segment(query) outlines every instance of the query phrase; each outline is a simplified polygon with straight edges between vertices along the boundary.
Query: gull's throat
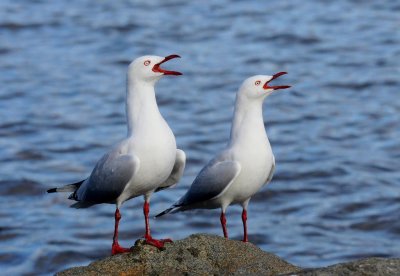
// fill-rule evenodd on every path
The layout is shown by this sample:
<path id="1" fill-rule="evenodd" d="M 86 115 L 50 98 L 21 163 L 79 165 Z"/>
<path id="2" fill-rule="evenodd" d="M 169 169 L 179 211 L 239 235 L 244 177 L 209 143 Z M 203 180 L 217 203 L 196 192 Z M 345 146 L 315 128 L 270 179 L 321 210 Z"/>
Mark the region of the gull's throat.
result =
<path id="1" fill-rule="evenodd" d="M 140 83 L 129 83 L 128 85 L 126 99 L 126 112 L 128 131 L 128 136 L 133 136 L 136 132 L 140 131 L 140 128 L 153 123 L 154 118 L 156 118 L 160 115 L 156 100 L 154 84 L 148 83 Z"/>

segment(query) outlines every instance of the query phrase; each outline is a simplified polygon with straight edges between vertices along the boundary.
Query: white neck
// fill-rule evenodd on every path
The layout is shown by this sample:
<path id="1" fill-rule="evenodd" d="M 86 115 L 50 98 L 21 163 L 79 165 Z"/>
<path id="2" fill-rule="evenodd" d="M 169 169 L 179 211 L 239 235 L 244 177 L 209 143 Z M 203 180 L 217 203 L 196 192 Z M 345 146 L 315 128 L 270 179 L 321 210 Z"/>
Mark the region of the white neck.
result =
<path id="1" fill-rule="evenodd" d="M 265 130 L 262 111 L 263 99 L 249 99 L 238 92 L 236 99 L 233 122 L 232 125 L 230 139 L 230 144 L 231 146 L 237 143 L 257 143 L 260 139 L 263 140 L 267 137 Z"/>
<path id="2" fill-rule="evenodd" d="M 128 136 L 133 136 L 137 130 L 141 126 L 152 123 L 148 121 L 153 118 L 161 116 L 156 101 L 154 86 L 155 83 L 150 82 L 146 82 L 132 78 L 128 78 L 127 82 L 126 105 L 126 111 L 128 130 Z"/>

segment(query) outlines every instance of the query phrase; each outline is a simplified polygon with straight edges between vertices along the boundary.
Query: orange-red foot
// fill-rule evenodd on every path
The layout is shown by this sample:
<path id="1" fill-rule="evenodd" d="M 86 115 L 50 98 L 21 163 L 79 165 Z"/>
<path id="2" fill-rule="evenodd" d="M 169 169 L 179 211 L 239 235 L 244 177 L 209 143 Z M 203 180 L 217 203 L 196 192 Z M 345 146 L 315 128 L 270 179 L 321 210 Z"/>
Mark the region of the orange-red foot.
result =
<path id="1" fill-rule="evenodd" d="M 122 247 L 117 243 L 113 243 L 112 248 L 112 255 L 114 255 L 124 253 L 130 252 L 130 250 L 131 249 Z"/>
<path id="2" fill-rule="evenodd" d="M 173 242 L 172 240 L 168 238 L 169 239 L 158 239 L 160 240 L 154 239 L 150 236 L 151 237 L 145 237 L 145 242 L 150 245 L 157 247 L 159 249 L 165 248 L 164 247 L 165 243 L 170 242 L 172 243 Z"/>

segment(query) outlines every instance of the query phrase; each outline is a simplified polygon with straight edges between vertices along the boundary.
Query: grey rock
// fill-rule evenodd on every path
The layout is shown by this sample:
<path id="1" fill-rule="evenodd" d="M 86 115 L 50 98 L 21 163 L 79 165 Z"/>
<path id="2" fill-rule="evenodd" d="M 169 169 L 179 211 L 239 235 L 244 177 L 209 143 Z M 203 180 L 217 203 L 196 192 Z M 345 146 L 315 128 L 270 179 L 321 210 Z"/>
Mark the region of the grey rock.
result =
<path id="1" fill-rule="evenodd" d="M 58 276 L 94 275 L 274 275 L 287 273 L 301 270 L 299 268 L 270 253 L 264 252 L 256 246 L 250 243 L 244 243 L 240 241 L 228 240 L 224 238 L 212 235 L 198 234 L 192 235 L 185 239 L 166 244 L 165 250 L 160 250 L 152 246 L 147 245 L 141 240 L 137 241 L 132 249 L 132 252 L 108 257 L 102 260 L 96 261 L 85 267 L 76 267 L 57 273 Z"/>
<path id="2" fill-rule="evenodd" d="M 324 268 L 308 269 L 303 270 L 299 272 L 287 274 L 288 275 L 311 276 L 329 276 L 338 275 L 345 276 L 349 275 L 356 276 L 369 276 L 400 275 L 400 258 L 393 259 L 387 258 L 368 258 L 352 262 L 342 263 L 330 266 Z"/>
<path id="3" fill-rule="evenodd" d="M 172 243 L 166 244 L 165 249 L 161 250 L 146 244 L 142 240 L 138 240 L 132 248 L 132 252 L 109 257 L 92 263 L 87 266 L 71 268 L 55 274 L 61 276 L 72 276 L 87 275 L 91 276 L 106 275 L 232 275 L 287 275 L 312 276 L 349 275 L 362 276 L 400 275 L 400 259 L 378 258 L 370 258 L 352 262 L 338 264 L 322 268 L 306 269 L 297 267 L 270 253 L 263 251 L 253 244 L 239 241 L 229 240 L 218 236 L 202 234 L 196 234 Z"/>

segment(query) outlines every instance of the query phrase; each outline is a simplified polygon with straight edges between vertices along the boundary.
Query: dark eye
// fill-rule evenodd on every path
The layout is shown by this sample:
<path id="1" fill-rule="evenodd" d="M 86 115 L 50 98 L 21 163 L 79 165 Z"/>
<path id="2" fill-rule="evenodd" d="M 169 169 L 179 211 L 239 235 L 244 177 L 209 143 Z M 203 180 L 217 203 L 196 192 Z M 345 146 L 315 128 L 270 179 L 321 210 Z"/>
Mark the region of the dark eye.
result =
<path id="1" fill-rule="evenodd" d="M 151 63 L 150 60 L 146 60 L 145 62 L 144 60 L 144 65 L 147 66 Z"/>
<path id="2" fill-rule="evenodd" d="M 256 86 L 260 85 L 261 81 L 259 80 L 258 79 L 255 83 Z"/>

